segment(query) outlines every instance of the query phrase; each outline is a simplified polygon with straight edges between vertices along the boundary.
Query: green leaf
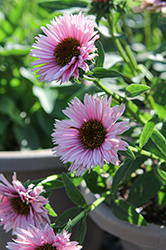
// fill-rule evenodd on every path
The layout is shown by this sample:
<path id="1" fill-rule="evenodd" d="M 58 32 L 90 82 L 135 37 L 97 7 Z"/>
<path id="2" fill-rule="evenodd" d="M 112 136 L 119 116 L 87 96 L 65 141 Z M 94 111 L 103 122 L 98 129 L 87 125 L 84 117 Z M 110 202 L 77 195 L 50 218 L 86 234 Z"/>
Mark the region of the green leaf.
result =
<path id="1" fill-rule="evenodd" d="M 127 201 L 134 205 L 136 207 L 138 207 L 146 203 L 147 202 L 156 195 L 159 190 L 161 185 L 155 176 L 154 170 L 150 170 L 152 171 L 146 172 L 138 177 L 132 185 L 132 186 L 129 193 Z"/>
<path id="2" fill-rule="evenodd" d="M 2 136 L 5 132 L 5 131 L 10 123 L 10 119 L 8 117 L 4 116 L 1 115 L 0 122 L 0 135 Z"/>
<path id="3" fill-rule="evenodd" d="M 166 188 L 166 172 L 159 167 L 159 165 L 157 165 L 154 170 L 155 175 L 157 179 L 161 184 L 162 185 Z"/>
<path id="4" fill-rule="evenodd" d="M 166 205 L 166 189 L 163 187 L 161 187 L 161 188 L 157 195 L 157 203 L 159 207 L 159 209 L 164 209 Z"/>
<path id="5" fill-rule="evenodd" d="M 141 167 L 142 163 L 144 163 L 147 159 L 147 157 L 145 156 L 139 156 L 141 157 L 137 157 L 133 162 L 125 177 L 125 179 L 129 180 L 130 182 L 131 178 L 131 174 Z"/>
<path id="6" fill-rule="evenodd" d="M 56 213 L 50 205 L 48 202 L 45 206 L 45 210 L 46 208 L 48 210 L 48 214 L 51 216 L 55 217 L 58 215 Z"/>
<path id="7" fill-rule="evenodd" d="M 156 123 L 158 122 L 158 116 L 156 115 L 150 119 L 145 125 L 142 133 L 140 137 L 139 147 L 141 148 L 146 144 L 152 133 Z"/>
<path id="8" fill-rule="evenodd" d="M 118 151 L 119 154 L 124 156 L 128 156 L 132 158 L 132 159 L 136 159 L 135 155 L 132 150 L 128 147 L 126 151 Z"/>
<path id="9" fill-rule="evenodd" d="M 150 89 L 150 87 L 146 85 L 134 84 L 130 84 L 126 89 L 126 96 L 129 97 L 135 97 L 145 92 Z"/>
<path id="10" fill-rule="evenodd" d="M 100 169 L 99 165 L 98 167 L 97 165 L 94 171 L 93 168 L 90 173 L 86 173 L 84 176 L 84 180 L 86 181 L 87 186 L 90 190 L 91 192 L 100 194 L 107 191 L 107 187 L 106 183 L 107 179 L 101 176 Z M 99 171 L 97 171 L 97 169 L 99 166 Z"/>
<path id="11" fill-rule="evenodd" d="M 113 210 L 114 215 L 120 219 L 120 220 L 127 221 L 131 224 L 134 224 L 143 226 L 147 226 L 147 224 L 143 216 L 137 213 L 134 206 L 133 206 L 129 203 L 127 201 L 121 200 L 115 200 L 111 202 L 111 206 Z"/>
<path id="12" fill-rule="evenodd" d="M 59 176 L 57 175 L 53 175 L 49 176 L 45 179 L 41 181 L 38 185 L 42 185 L 46 191 L 47 190 L 51 189 L 60 188 L 64 186 L 64 185 L 62 181 L 58 180 Z"/>
<path id="13" fill-rule="evenodd" d="M 166 160 L 166 140 L 164 136 L 156 129 L 154 129 L 152 134 L 151 138 L 153 142 L 156 146 L 162 153 L 163 154 L 164 154 Z"/>
<path id="14" fill-rule="evenodd" d="M 55 221 L 56 226 L 61 226 L 67 223 L 70 217 L 70 219 L 71 219 L 75 217 L 77 215 L 82 211 L 82 208 L 78 207 L 74 207 L 72 208 L 71 208 L 63 212 Z"/>
<path id="15" fill-rule="evenodd" d="M 62 177 L 66 192 L 69 198 L 77 205 L 83 207 L 87 207 L 86 201 L 85 200 L 83 196 L 76 186 L 72 183 L 71 179 L 63 172 Z"/>
<path id="16" fill-rule="evenodd" d="M 33 92 L 35 96 L 39 98 L 42 108 L 44 109 L 46 113 L 50 114 L 53 111 L 56 100 L 58 95 L 58 91 L 54 89 L 48 88 L 42 88 L 37 86 L 33 86 Z"/>
<path id="17" fill-rule="evenodd" d="M 145 143 L 144 149 L 154 154 L 160 158 L 166 160 L 166 157 L 164 153 L 162 153 L 156 144 L 156 143 L 153 142 L 151 138 L 150 138 L 146 144 Z"/>
<path id="18" fill-rule="evenodd" d="M 0 55 L 3 56 L 23 56 L 28 54 L 30 50 L 30 46 L 17 44 L 11 43 L 6 45 L 9 45 L 5 47 L 7 48 L 4 48 L 0 46 Z"/>
<path id="19" fill-rule="evenodd" d="M 20 116 L 20 111 L 17 109 L 14 99 L 9 96 L 5 95 L 3 96 L 1 96 L 0 101 L 0 113 L 5 114 L 3 115 L 8 115 L 11 120 L 15 123 L 22 126 L 23 124 L 23 122 Z"/>
<path id="20" fill-rule="evenodd" d="M 157 111 L 159 118 L 163 120 L 165 118 L 166 114 L 166 85 L 164 80 L 158 77 L 154 77 L 152 81 L 151 91 L 153 101 L 151 101 L 152 108 Z"/>
<path id="21" fill-rule="evenodd" d="M 166 119 L 163 123 L 161 130 L 161 132 L 165 138 L 166 136 Z"/>
<path id="22" fill-rule="evenodd" d="M 115 173 L 115 175 L 114 175 L 112 184 L 111 189 L 111 193 L 113 194 L 115 193 L 117 189 L 119 184 L 123 178 L 129 170 L 132 165 L 133 161 L 133 159 L 129 158 L 127 158 L 121 165 L 117 170 Z"/>
<path id="23" fill-rule="evenodd" d="M 75 237 L 75 241 L 79 242 L 79 244 L 82 244 L 84 240 L 86 234 L 87 228 L 86 217 L 84 217 L 80 222 L 77 229 Z"/>
<path id="24" fill-rule="evenodd" d="M 62 0 L 64 1 L 56 0 L 37 0 L 37 1 L 40 5 L 43 8 L 49 12 L 51 12 L 59 10 L 65 10 L 69 9 L 68 10 L 73 7 L 83 7 L 83 8 L 87 7 L 87 1 L 85 0 Z"/>
<path id="25" fill-rule="evenodd" d="M 119 72 L 114 70 L 102 68 L 103 67 L 98 67 L 96 68 L 95 68 L 92 70 L 93 76 L 100 79 L 102 78 L 117 77 L 118 77 L 123 75 Z"/>
<path id="26" fill-rule="evenodd" d="M 105 54 L 104 49 L 102 44 L 98 39 L 97 42 L 95 44 L 98 50 L 98 56 L 96 58 L 95 65 L 93 66 L 98 67 L 103 67 L 105 56 Z"/>

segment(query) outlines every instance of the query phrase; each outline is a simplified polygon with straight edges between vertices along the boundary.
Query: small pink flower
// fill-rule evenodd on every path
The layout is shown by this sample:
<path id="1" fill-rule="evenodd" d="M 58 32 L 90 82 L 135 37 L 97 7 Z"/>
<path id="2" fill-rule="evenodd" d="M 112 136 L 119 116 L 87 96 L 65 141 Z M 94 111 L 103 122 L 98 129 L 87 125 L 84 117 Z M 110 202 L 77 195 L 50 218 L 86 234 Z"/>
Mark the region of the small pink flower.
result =
<path id="1" fill-rule="evenodd" d="M 51 21 L 51 25 L 48 23 L 47 28 L 41 27 L 42 31 L 47 35 L 40 35 L 37 38 L 36 36 L 37 42 L 33 44 L 32 48 L 30 55 L 39 59 L 35 61 L 30 65 L 35 66 L 33 70 L 37 70 L 38 80 L 43 81 L 52 82 L 53 80 L 63 82 L 68 81 L 72 77 L 78 79 L 79 75 L 79 68 L 86 72 L 90 69 L 86 61 L 91 60 L 98 54 L 93 53 L 97 50 L 94 43 L 99 37 L 94 29 L 95 23 L 92 21 L 85 18 L 81 12 L 77 15 L 70 15 L 66 13 L 62 16 L 56 17 Z"/>
<path id="2" fill-rule="evenodd" d="M 70 234 L 69 234 L 65 231 L 56 235 L 55 235 L 53 230 L 48 224 L 42 229 L 40 229 L 36 227 L 31 225 L 27 230 L 19 228 L 17 228 L 16 234 L 18 239 L 14 239 L 13 238 L 14 242 L 8 242 L 8 245 L 5 247 L 10 250 L 61 250 L 78 250 L 82 248 L 82 246 L 78 245 L 78 242 L 74 241 L 70 241 Z"/>
<path id="3" fill-rule="evenodd" d="M 72 172 L 77 171 L 75 175 L 81 175 L 88 169 L 94 168 L 98 163 L 100 167 L 103 167 L 104 161 L 108 163 L 110 162 L 116 165 L 119 165 L 117 150 L 125 150 L 128 145 L 125 141 L 121 140 L 118 135 L 129 129 L 127 128 L 128 121 L 126 121 L 115 123 L 124 111 L 126 105 L 117 105 L 111 108 L 110 109 L 111 101 L 111 96 L 108 100 L 106 95 L 102 100 L 98 95 L 96 99 L 90 95 L 86 94 L 84 98 L 84 105 L 76 96 L 67 109 L 62 112 L 71 119 L 69 120 L 56 121 L 53 135 L 53 143 L 56 145 L 53 150 L 57 156 L 61 156 L 61 160 L 65 163 L 72 162 L 69 169 Z"/>
<path id="4" fill-rule="evenodd" d="M 21 182 L 17 180 L 15 172 L 13 178 L 13 186 L 8 182 L 2 174 L 0 174 L 0 217 L 1 225 L 4 225 L 4 229 L 8 232 L 9 230 L 13 228 L 13 233 L 17 227 L 26 229 L 30 224 L 37 226 L 45 226 L 45 224 L 49 222 L 48 211 L 43 206 L 48 203 L 47 199 L 40 195 L 44 191 L 42 187 L 36 187 L 32 184 L 29 185 L 27 189 L 23 186 Z"/>
<path id="5" fill-rule="evenodd" d="M 166 1 L 156 0 L 142 0 L 140 5 L 132 8 L 132 11 L 136 13 L 138 13 L 148 10 L 151 12 L 158 12 L 162 11 L 162 10 L 166 5 Z"/>

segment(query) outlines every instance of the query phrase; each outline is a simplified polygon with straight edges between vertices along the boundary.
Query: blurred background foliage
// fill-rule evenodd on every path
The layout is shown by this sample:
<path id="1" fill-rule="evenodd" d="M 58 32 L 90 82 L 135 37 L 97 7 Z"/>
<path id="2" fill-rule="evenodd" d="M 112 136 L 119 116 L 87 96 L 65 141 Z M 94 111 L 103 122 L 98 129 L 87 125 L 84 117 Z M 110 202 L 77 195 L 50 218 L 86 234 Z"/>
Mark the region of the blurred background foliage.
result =
<path id="1" fill-rule="evenodd" d="M 60 85 L 57 83 L 46 84 L 40 83 L 32 72 L 30 64 L 33 59 L 28 55 L 31 47 L 38 33 L 42 33 L 40 26 L 45 26 L 53 17 L 58 16 L 66 11 L 69 13 L 77 13 L 81 10 L 87 13 L 90 6 L 90 0 L 65 0 L 61 1 L 43 0 L 1 0 L 0 5 L 0 150 L 17 150 L 47 148 L 52 147 L 51 136 L 53 128 L 54 119 L 61 119 L 64 117 L 62 111 L 66 107 L 66 103 L 76 96 L 82 99 L 86 91 L 92 94 L 96 92 L 96 87 L 92 84 L 84 82 L 84 84 L 74 84 L 68 83 Z M 166 33 L 165 27 L 166 19 L 160 15 L 152 14 L 151 17 L 148 13 L 140 14 L 133 14 L 130 10 L 128 15 L 117 15 L 117 21 L 119 21 L 122 29 L 121 38 L 127 40 L 140 66 L 140 74 L 134 78 L 132 74 L 130 68 L 124 64 L 122 59 L 117 53 L 110 34 L 105 26 L 105 19 L 101 20 L 98 27 L 100 33 L 100 37 L 105 51 L 105 60 L 104 67 L 113 69 L 122 72 L 125 77 L 113 79 L 103 78 L 102 82 L 117 93 L 123 95 L 126 87 L 131 83 L 139 83 L 144 76 L 149 80 L 149 84 L 151 88 L 151 95 L 147 96 L 143 95 L 138 99 L 134 101 L 142 108 L 146 106 L 146 98 L 148 99 L 146 108 L 150 108 L 157 113 L 163 128 L 166 124 L 163 120 L 166 115 Z M 129 0 L 126 6 L 129 10 L 131 6 L 135 5 L 136 2 Z M 136 139 L 139 133 L 132 132 Z M 127 35 L 123 35 L 124 30 Z M 92 15 L 91 18 L 96 19 Z M 121 2 L 118 0 L 114 2 Z"/>
<path id="2" fill-rule="evenodd" d="M 87 7 L 87 1 L 57 1 L 53 1 L 15 0 L 5 0 L 0 2 L 0 150 L 8 150 L 31 149 L 45 148 L 52 147 L 51 136 L 53 128 L 54 119 L 58 119 L 63 118 L 62 109 L 66 108 L 66 103 L 75 95 L 82 98 L 85 92 L 85 85 L 74 85 L 67 83 L 61 86 L 58 84 L 47 85 L 39 82 L 31 71 L 30 63 L 32 59 L 28 54 L 37 34 L 42 32 L 39 26 L 45 26 L 54 17 L 62 13 L 66 8 L 72 11 L 80 11 L 80 7 Z M 77 5 L 77 9 L 72 8 Z M 89 92 L 91 87 L 90 85 Z"/>

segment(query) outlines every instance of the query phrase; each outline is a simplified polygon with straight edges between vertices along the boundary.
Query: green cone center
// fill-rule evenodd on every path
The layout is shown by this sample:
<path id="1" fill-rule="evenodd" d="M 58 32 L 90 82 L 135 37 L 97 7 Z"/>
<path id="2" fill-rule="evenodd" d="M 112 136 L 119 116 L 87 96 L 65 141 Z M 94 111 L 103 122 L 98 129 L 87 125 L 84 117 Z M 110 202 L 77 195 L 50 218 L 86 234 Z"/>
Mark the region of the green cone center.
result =
<path id="1" fill-rule="evenodd" d="M 56 247 L 53 247 L 52 244 L 47 243 L 45 244 L 44 245 L 37 248 L 34 249 L 36 250 L 56 250 Z"/>
<path id="2" fill-rule="evenodd" d="M 84 148 L 85 149 L 93 150 L 100 147 L 104 141 L 106 137 L 106 133 L 107 133 L 101 121 L 97 121 L 96 119 L 91 119 L 88 121 L 84 122 L 79 130 L 79 134 L 78 137 L 80 141 Z"/>
<path id="3" fill-rule="evenodd" d="M 30 209 L 29 204 L 26 204 L 26 202 L 23 202 L 20 197 L 15 197 L 10 199 L 11 206 L 18 215 L 25 215 L 25 216 L 29 215 L 30 211 Z"/>
<path id="4" fill-rule="evenodd" d="M 80 50 L 79 52 L 78 46 L 80 46 L 80 45 L 79 41 L 74 38 L 70 37 L 64 39 L 60 42 L 59 42 L 54 50 L 54 54 L 56 63 L 61 66 L 63 67 L 64 66 L 71 62 L 71 61 L 74 56 L 75 56 L 77 60 L 79 55 L 80 55 Z"/>

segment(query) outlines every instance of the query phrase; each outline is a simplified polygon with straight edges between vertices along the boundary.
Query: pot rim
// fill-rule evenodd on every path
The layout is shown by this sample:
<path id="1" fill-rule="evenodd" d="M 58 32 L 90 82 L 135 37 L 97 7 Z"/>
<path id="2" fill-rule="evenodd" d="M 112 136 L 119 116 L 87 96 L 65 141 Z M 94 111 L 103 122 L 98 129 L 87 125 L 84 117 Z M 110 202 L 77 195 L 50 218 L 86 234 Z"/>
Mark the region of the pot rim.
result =
<path id="1" fill-rule="evenodd" d="M 112 211 L 105 203 L 102 203 L 90 213 L 90 216 L 99 227 L 105 231 L 120 238 L 121 239 L 129 242 L 141 247 L 144 247 L 148 249 L 159 250 L 165 250 L 166 242 L 166 227 L 148 223 L 148 226 L 138 226 L 121 220 L 116 217 L 115 216 Z M 87 187 L 85 181 L 81 181 L 80 189 L 88 204 L 92 203 L 97 197 L 92 193 L 90 191 Z"/>
<path id="2" fill-rule="evenodd" d="M 54 157 L 52 152 L 50 151 L 53 149 L 38 149 L 40 150 L 35 150 L 15 151 L 0 151 L 0 171 L 4 172 L 13 171 L 20 171 L 24 172 L 28 171 L 33 171 L 45 169 L 52 169 L 56 167 L 64 168 L 64 164 L 60 161 L 59 157 Z"/>

